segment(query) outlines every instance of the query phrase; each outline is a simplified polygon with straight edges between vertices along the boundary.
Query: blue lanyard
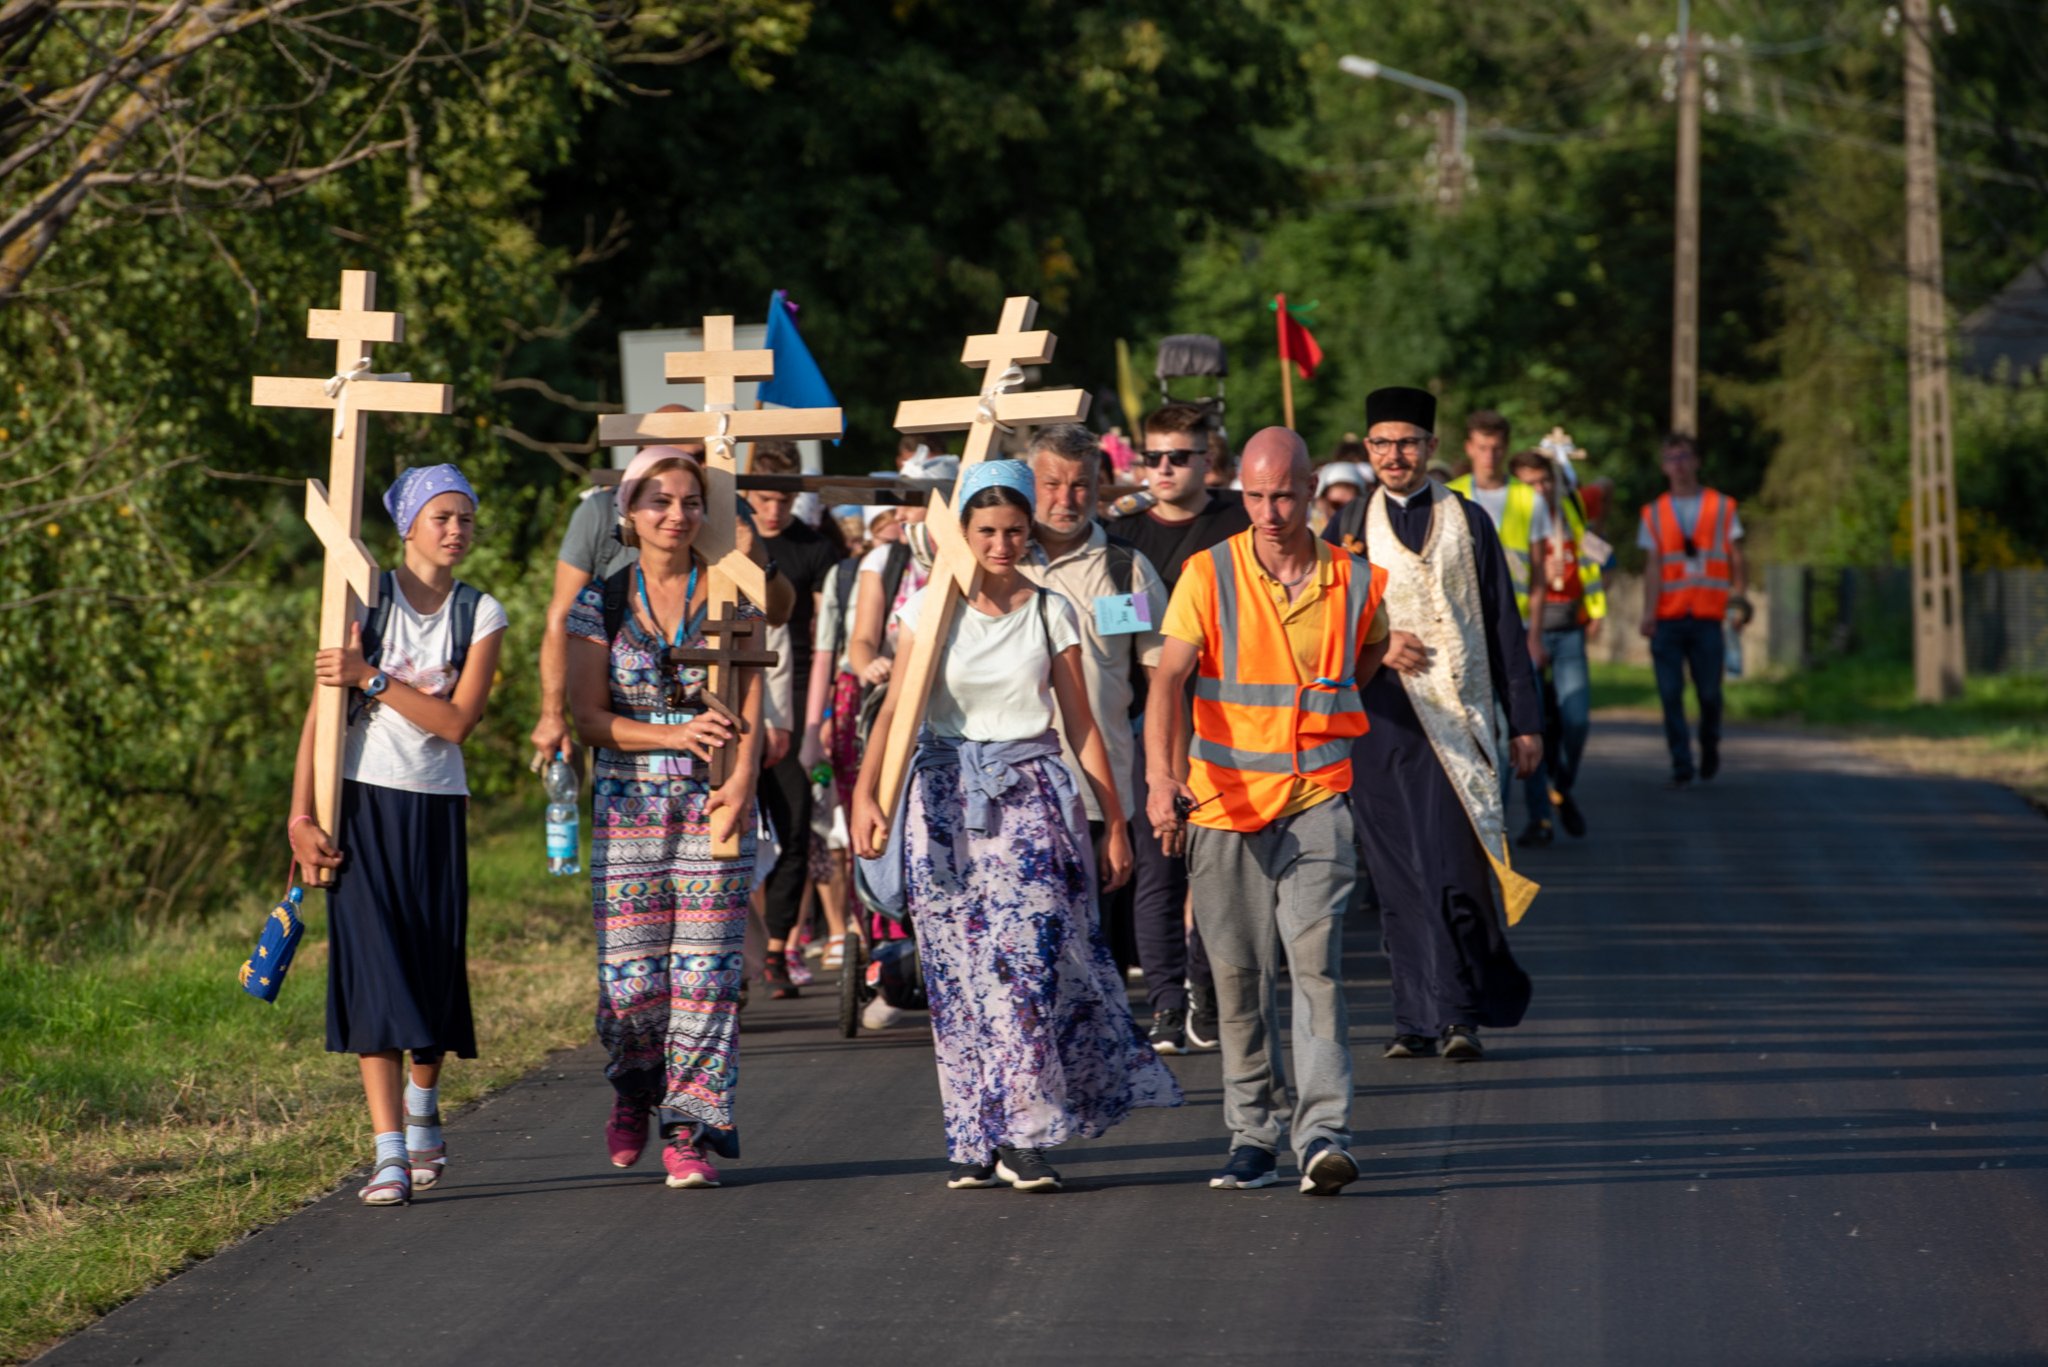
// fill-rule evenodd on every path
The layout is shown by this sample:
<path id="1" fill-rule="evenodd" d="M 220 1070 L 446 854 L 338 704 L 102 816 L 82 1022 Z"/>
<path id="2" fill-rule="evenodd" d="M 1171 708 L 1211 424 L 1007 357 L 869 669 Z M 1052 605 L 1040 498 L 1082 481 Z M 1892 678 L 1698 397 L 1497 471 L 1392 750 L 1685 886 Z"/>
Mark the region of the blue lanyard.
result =
<path id="1" fill-rule="evenodd" d="M 693 615 L 688 606 L 694 600 L 698 579 L 698 568 L 693 564 L 687 581 L 686 590 L 684 621 L 679 624 L 670 646 L 680 648 L 688 637 L 695 634 L 702 622 L 705 614 L 705 607 L 699 607 Z M 635 583 L 642 604 L 646 611 L 648 619 L 660 630 L 659 620 L 652 607 L 647 591 L 643 572 L 640 567 L 635 565 Z"/>

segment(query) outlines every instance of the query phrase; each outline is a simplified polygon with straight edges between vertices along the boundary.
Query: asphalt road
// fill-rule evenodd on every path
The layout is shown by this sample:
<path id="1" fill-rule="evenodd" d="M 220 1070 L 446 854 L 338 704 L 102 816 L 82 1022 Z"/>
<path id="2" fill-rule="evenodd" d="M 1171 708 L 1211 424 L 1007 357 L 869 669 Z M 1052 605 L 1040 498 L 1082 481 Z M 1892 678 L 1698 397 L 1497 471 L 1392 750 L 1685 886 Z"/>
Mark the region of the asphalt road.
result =
<path id="1" fill-rule="evenodd" d="M 1592 836 L 1528 858 L 1547 889 L 1514 941 L 1537 986 L 1530 1019 L 1476 1065 L 1380 1061 L 1388 992 L 1368 918 L 1350 929 L 1362 1180 L 1340 1199 L 1209 1191 L 1203 1179 L 1223 1155 L 1216 1055 L 1177 1062 L 1190 1102 L 1055 1155 L 1071 1186 L 1057 1197 L 946 1189 L 935 1079 L 922 1028 L 840 1041 L 827 993 L 748 1010 L 741 1111 L 748 1153 L 719 1191 L 668 1192 L 653 1157 L 621 1174 L 601 1149 L 607 1094 L 593 1049 L 574 1052 L 452 1122 L 450 1178 L 407 1210 L 360 1209 L 348 1187 L 133 1302 L 43 1359 L 50 1364 L 203 1364 L 904 1363 L 2009 1364 L 2048 1362 L 2048 824 L 2003 789 L 1900 775 L 1824 740 L 1754 730 L 1731 737 L 1723 779 L 1685 794 L 1664 793 L 1654 728 L 1610 721 L 1597 729 L 1586 793 Z"/>

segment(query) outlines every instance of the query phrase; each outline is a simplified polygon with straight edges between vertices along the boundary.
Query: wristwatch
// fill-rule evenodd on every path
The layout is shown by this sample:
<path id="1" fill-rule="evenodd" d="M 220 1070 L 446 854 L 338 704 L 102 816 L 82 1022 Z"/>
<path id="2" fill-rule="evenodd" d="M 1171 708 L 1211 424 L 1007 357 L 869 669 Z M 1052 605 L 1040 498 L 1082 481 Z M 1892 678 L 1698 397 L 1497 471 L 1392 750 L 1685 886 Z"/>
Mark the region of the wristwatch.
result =
<path id="1" fill-rule="evenodd" d="M 377 698 L 386 690 L 389 681 L 386 673 L 380 670 L 362 686 L 362 691 L 366 698 Z"/>

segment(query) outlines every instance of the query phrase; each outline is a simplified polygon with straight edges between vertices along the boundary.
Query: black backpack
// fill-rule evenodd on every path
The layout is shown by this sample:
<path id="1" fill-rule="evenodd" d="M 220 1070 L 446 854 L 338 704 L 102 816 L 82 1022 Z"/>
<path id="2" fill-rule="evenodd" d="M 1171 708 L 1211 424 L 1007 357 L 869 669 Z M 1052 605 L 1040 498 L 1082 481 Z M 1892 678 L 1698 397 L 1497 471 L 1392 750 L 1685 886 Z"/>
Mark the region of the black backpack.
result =
<path id="1" fill-rule="evenodd" d="M 451 592 L 451 654 L 447 663 L 459 678 L 472 642 L 476 616 L 482 593 L 472 585 L 457 580 Z M 361 643 L 364 659 L 373 664 L 379 663 L 384 634 L 387 630 L 396 594 L 395 571 L 385 570 L 380 577 L 378 600 L 364 625 Z M 352 725 L 361 714 L 367 699 L 358 691 L 352 693 L 348 720 Z"/>

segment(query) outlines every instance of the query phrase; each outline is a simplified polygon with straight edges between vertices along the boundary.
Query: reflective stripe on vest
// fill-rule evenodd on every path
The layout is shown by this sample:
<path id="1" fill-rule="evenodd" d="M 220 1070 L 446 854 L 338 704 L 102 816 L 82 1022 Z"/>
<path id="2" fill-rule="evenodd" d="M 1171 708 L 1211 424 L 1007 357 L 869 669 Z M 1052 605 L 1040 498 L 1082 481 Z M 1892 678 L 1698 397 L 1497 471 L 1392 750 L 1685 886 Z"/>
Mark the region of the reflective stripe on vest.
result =
<path id="1" fill-rule="evenodd" d="M 1274 754 L 1236 749 L 1195 736 L 1190 739 L 1189 757 L 1226 768 L 1254 772 L 1287 775 L 1295 775 L 1297 762 L 1303 775 L 1315 770 L 1327 768 L 1348 758 L 1352 743 L 1350 739 L 1333 740 L 1296 754 Z"/>
<path id="2" fill-rule="evenodd" d="M 1343 680 L 1318 679 L 1306 684 L 1248 683 L 1239 680 L 1239 607 L 1235 590 L 1235 560 L 1229 540 L 1210 549 L 1218 585 L 1219 653 L 1223 678 L 1198 677 L 1195 683 L 1195 697 L 1239 706 L 1296 708 L 1315 715 L 1332 716 L 1365 711 L 1352 676 L 1359 647 L 1358 620 L 1370 598 L 1370 576 L 1351 575 L 1346 591 L 1343 656 L 1350 668 Z"/>
<path id="3" fill-rule="evenodd" d="M 1586 554 L 1586 522 L 1578 497 L 1573 493 L 1563 500 L 1567 525 L 1576 549 L 1583 601 L 1588 619 L 1599 620 L 1606 616 L 1606 598 L 1602 581 L 1602 568 Z"/>
<path id="4" fill-rule="evenodd" d="M 1660 586 L 1655 616 L 1660 620 L 1691 618 L 1722 621 L 1734 582 L 1728 532 L 1736 503 L 1712 489 L 1703 488 L 1693 539 L 1694 555 L 1686 554 L 1686 539 L 1677 519 L 1672 495 L 1665 493 L 1645 509 L 1644 516 L 1657 549 L 1656 564 Z M 1693 559 L 1700 561 L 1697 573 L 1692 568 Z"/>

